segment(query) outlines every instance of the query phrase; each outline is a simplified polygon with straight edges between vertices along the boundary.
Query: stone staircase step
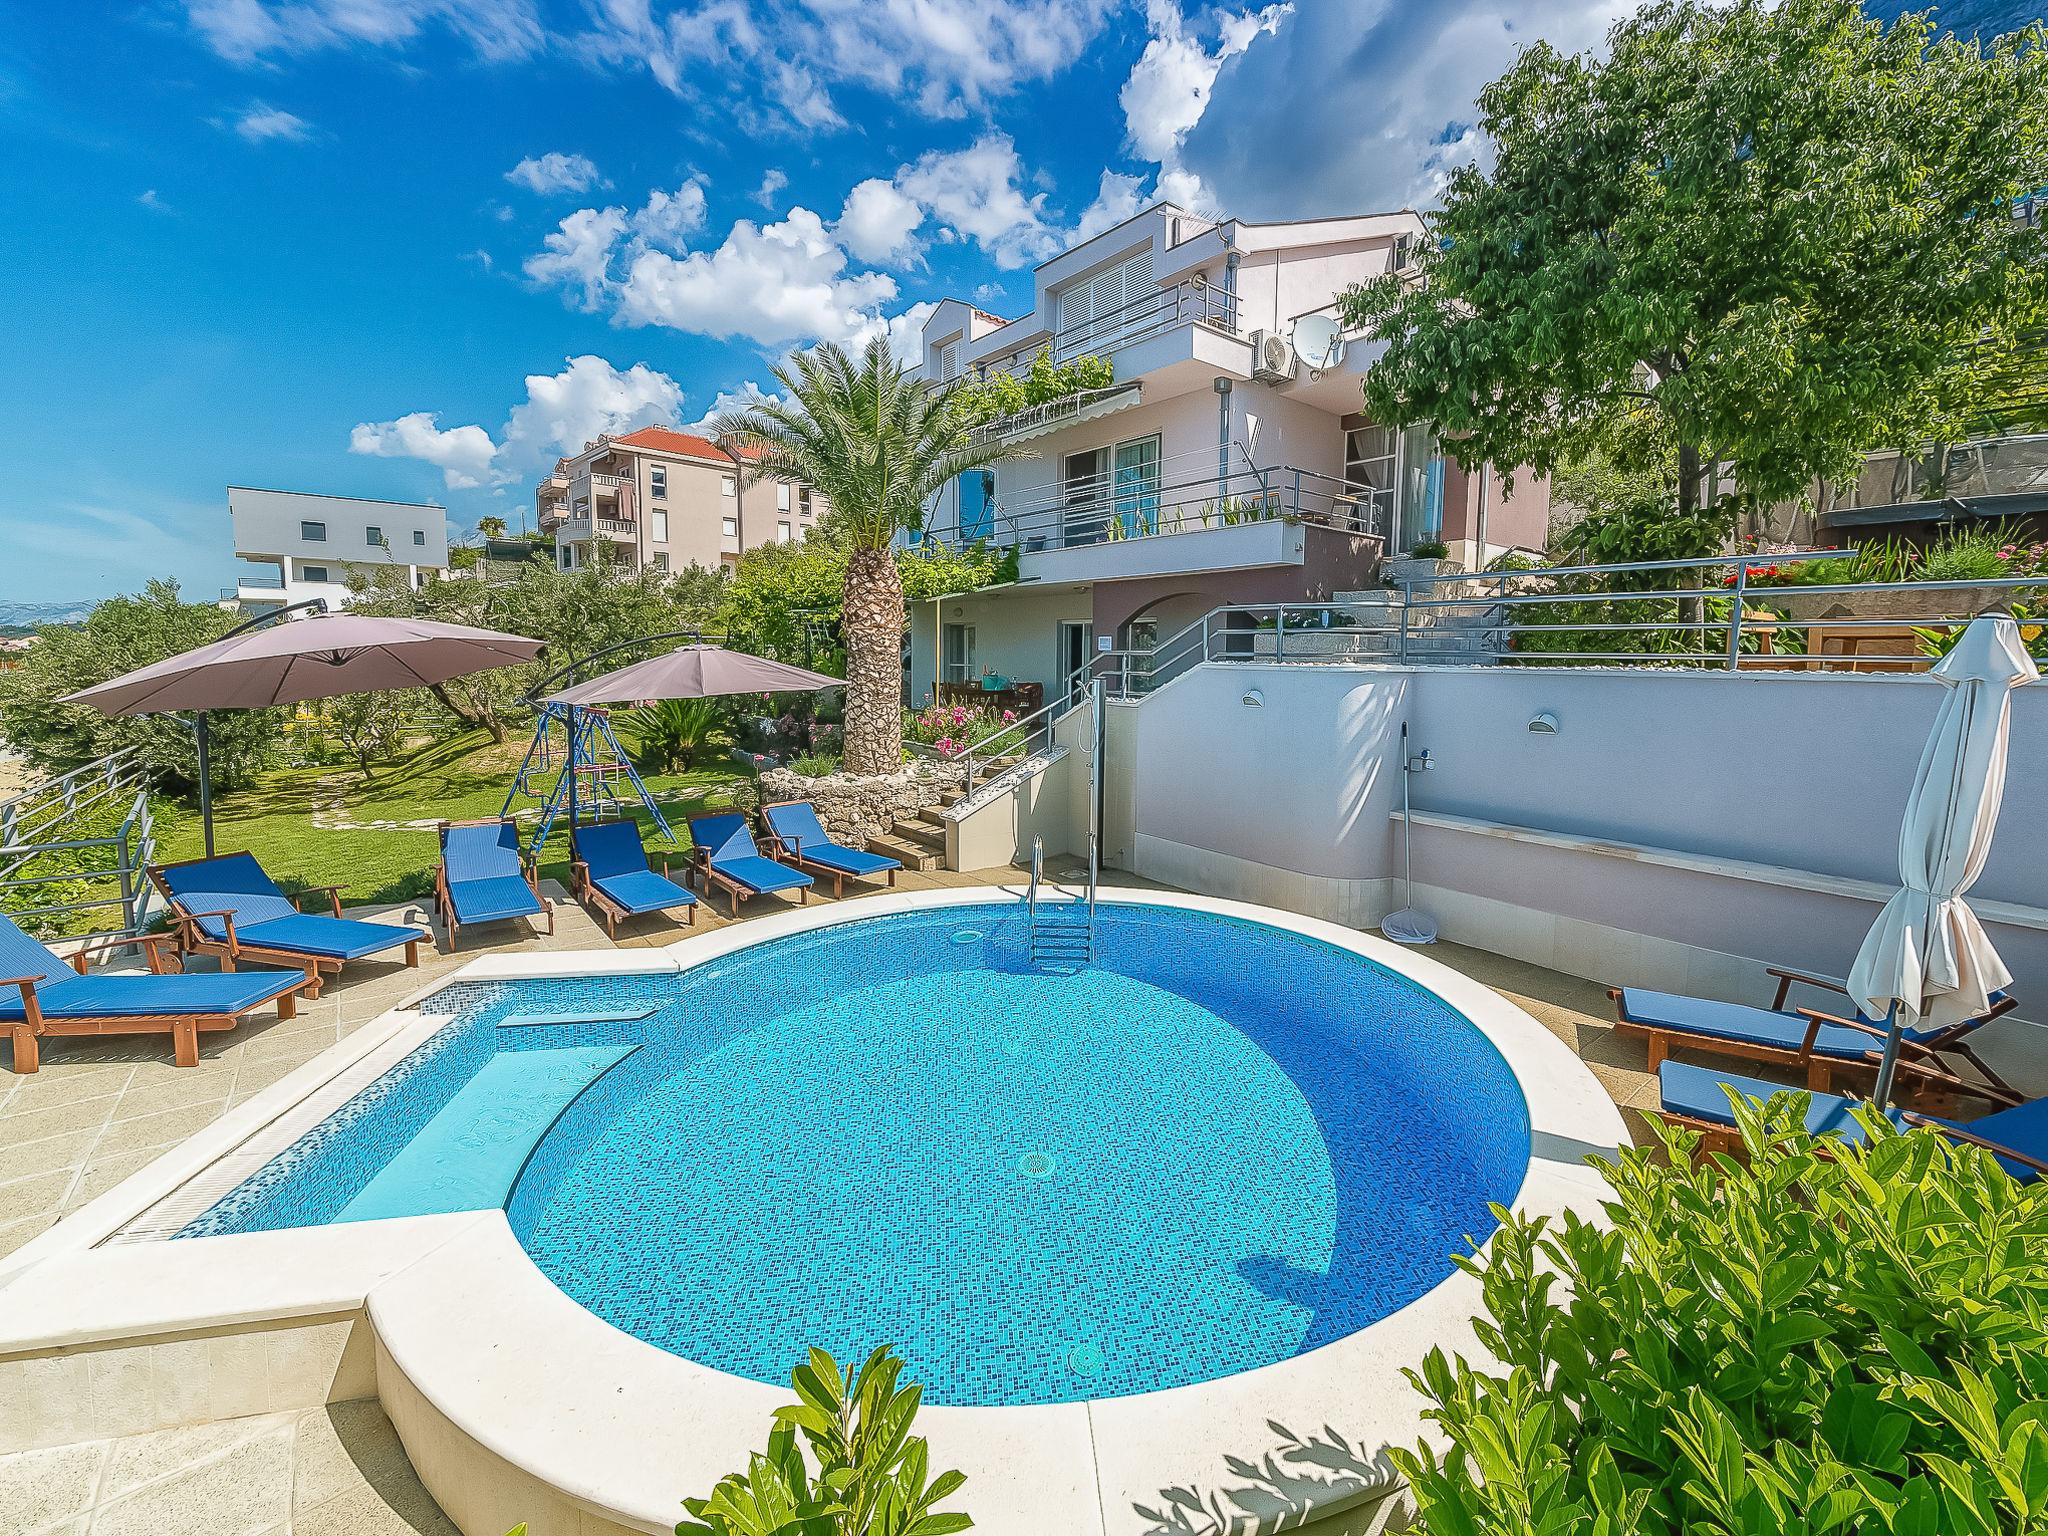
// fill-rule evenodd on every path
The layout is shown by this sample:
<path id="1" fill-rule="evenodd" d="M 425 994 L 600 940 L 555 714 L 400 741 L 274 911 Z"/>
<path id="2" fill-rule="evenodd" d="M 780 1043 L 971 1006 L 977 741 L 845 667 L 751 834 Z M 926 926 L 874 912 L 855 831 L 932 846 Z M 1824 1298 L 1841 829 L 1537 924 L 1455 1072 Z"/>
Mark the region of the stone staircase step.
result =
<path id="1" fill-rule="evenodd" d="M 943 829 L 945 822 L 942 808 L 936 807 L 926 807 L 919 810 L 918 819 L 932 826 Z"/>
<path id="2" fill-rule="evenodd" d="M 943 867 L 943 852 L 923 845 L 914 845 L 886 835 L 879 835 L 869 839 L 866 845 L 867 851 L 898 860 L 907 870 L 926 871 Z"/>
<path id="3" fill-rule="evenodd" d="M 898 819 L 891 824 L 888 835 L 897 841 L 935 849 L 943 854 L 945 839 L 943 829 L 921 820 Z"/>

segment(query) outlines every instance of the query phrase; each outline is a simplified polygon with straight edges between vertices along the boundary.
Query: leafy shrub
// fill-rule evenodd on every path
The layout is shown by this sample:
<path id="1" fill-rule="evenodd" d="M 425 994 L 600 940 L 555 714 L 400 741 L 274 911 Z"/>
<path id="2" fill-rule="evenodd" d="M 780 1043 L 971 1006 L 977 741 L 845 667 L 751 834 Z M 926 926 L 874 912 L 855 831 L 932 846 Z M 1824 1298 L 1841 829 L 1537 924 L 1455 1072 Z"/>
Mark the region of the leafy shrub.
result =
<path id="1" fill-rule="evenodd" d="M 1409 557 L 1419 559 L 1442 560 L 1449 556 L 1449 546 L 1440 540 L 1426 540 L 1414 544 L 1408 552 Z"/>
<path id="2" fill-rule="evenodd" d="M 724 712 L 719 702 L 709 699 L 665 699 L 638 706 L 621 717 L 637 766 L 656 773 L 691 770 L 699 754 L 705 751 L 724 730 Z"/>
<path id="3" fill-rule="evenodd" d="M 1459 1261 L 1484 1283 L 1479 1340 L 1506 1368 L 1476 1367 L 1435 1350 L 1411 1377 L 1452 1447 L 1394 1452 L 1432 1536 L 1522 1536 L 1532 1532 L 1614 1536 L 1762 1536 L 1766 1533 L 1969 1536 L 2048 1531 L 2048 1186 L 2015 1184 L 1987 1153 L 1879 1124 L 1867 1149 L 1809 1137 L 1791 1096 L 1737 1111 L 1747 1167 L 1721 1156 L 1696 1162 L 1697 1136 L 1667 1132 L 1667 1149 L 1627 1149 L 1607 1168 L 1614 1228 L 1506 1217 L 1487 1258 Z"/>
<path id="4" fill-rule="evenodd" d="M 708 1497 L 684 1499 L 689 1518 L 676 1525 L 677 1536 L 946 1536 L 972 1526 L 967 1514 L 935 1509 L 966 1482 L 958 1470 L 930 1477 L 927 1440 L 910 1434 L 922 1393 L 915 1383 L 897 1388 L 902 1364 L 886 1345 L 872 1353 L 849 1384 L 831 1355 L 817 1348 L 791 1375 L 800 1402 L 777 1410 L 766 1451 L 754 1454 L 746 1471 L 725 1476 Z"/>
<path id="5" fill-rule="evenodd" d="M 2018 624 L 2021 639 L 2030 655 L 2040 661 L 2048 662 L 2048 608 L 2034 609 L 2025 604 L 2015 602 L 2008 605 L 2012 616 Z M 1919 649 L 1923 655 L 1938 657 L 1947 655 L 1961 639 L 1964 629 L 1961 624 L 1935 628 L 1916 628 L 1914 632 L 1920 641 Z"/>
<path id="6" fill-rule="evenodd" d="M 1049 347 L 1039 352 L 1023 375 L 996 373 L 957 385 L 953 396 L 954 408 L 969 425 L 975 425 L 1089 390 L 1105 388 L 1114 382 L 1114 365 L 1106 359 L 1086 354 L 1059 365 L 1052 362 Z"/>
<path id="7" fill-rule="evenodd" d="M 957 757 L 973 746 L 984 755 L 1003 755 L 1023 750 L 1027 740 L 1024 729 L 1000 730 L 1016 720 L 1016 711 L 976 706 L 931 704 L 921 711 L 904 713 L 903 731 L 905 743 L 928 746 L 941 758 Z"/>

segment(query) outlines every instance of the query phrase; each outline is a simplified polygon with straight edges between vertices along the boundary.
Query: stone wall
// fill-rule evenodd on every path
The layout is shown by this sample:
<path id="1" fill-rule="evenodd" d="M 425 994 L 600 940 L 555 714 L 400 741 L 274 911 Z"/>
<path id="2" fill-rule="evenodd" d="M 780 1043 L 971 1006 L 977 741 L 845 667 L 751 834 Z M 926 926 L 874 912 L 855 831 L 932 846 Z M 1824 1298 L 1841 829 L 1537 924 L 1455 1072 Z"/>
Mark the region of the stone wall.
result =
<path id="1" fill-rule="evenodd" d="M 930 761 L 913 762 L 898 774 L 882 776 L 854 776 L 838 772 L 822 778 L 805 778 L 784 767 L 763 770 L 760 780 L 763 801 L 810 800 L 816 807 L 821 820 L 836 842 L 862 848 L 870 838 L 887 832 L 894 820 L 915 818 L 922 808 L 938 806 L 944 793 L 961 787 L 964 775 L 960 767 Z"/>

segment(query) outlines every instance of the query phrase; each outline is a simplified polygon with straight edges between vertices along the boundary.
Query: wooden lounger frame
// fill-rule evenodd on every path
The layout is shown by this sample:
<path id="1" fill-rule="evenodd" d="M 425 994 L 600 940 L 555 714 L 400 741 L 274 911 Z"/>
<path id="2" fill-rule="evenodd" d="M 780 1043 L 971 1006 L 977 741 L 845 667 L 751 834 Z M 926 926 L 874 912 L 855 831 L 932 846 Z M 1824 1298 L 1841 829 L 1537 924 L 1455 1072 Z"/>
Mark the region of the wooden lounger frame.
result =
<path id="1" fill-rule="evenodd" d="M 1798 1049 L 1711 1037 L 1628 1019 L 1622 1013 L 1622 988 L 1610 988 L 1607 993 L 1616 1006 L 1616 1033 L 1648 1042 L 1648 1071 L 1655 1073 L 1674 1047 L 1761 1062 L 1804 1072 L 1807 1089 L 1832 1092 L 1834 1072 L 1875 1073 L 1880 1063 L 1886 1030 L 1860 1020 L 1802 1007 L 1791 1010 L 1808 1023 Z M 2022 1096 L 1980 1058 L 1963 1038 L 1980 1020 L 1943 1029 L 1920 1041 L 1902 1040 L 1897 1070 L 1945 1088 L 1971 1093 L 2007 1107 L 2022 1102 Z M 1857 1030 L 1871 1037 L 1874 1044 L 1860 1063 L 1814 1055 L 1813 1045 L 1823 1024 Z M 1771 1009 L 1782 1013 L 1792 984 L 1804 984 L 1847 995 L 1842 981 L 1778 967 L 1764 968 L 1778 983 Z M 1938 1056 L 1946 1051 L 1961 1057 L 1985 1078 L 1981 1084 L 1958 1078 L 1939 1067 Z M 1997 1018 L 2017 1005 L 2009 995 L 1995 1003 L 1984 1017 Z"/>
<path id="2" fill-rule="evenodd" d="M 198 1033 L 233 1030 L 248 1015 L 275 1002 L 280 1021 L 296 1016 L 297 996 L 310 985 L 302 980 L 284 992 L 231 1013 L 152 1014 L 66 1019 L 45 1017 L 37 994 L 38 978 L 0 978 L 0 986 L 17 986 L 23 999 L 24 1018 L 9 1025 L 13 1050 L 13 1070 L 20 1075 L 39 1071 L 39 1037 L 171 1033 L 176 1066 L 193 1068 L 198 1062 Z M 132 937 L 114 936 L 90 941 L 68 957 L 74 970 L 86 975 L 88 958 L 99 949 L 141 944 L 153 975 L 175 974 L 166 967 L 161 946 L 175 942 L 172 934 L 156 933 Z"/>
<path id="3" fill-rule="evenodd" d="M 768 841 L 781 846 L 796 867 L 832 877 L 834 884 L 833 894 L 835 899 L 843 898 L 845 880 L 874 878 L 878 874 L 885 874 L 889 888 L 895 887 L 897 870 L 893 869 L 861 875 L 834 869 L 803 857 L 801 838 L 787 837 L 775 832 L 766 814 L 769 810 L 783 806 L 809 803 L 802 801 L 766 802 L 760 808 L 761 824 L 767 831 Z"/>
<path id="4" fill-rule="evenodd" d="M 708 849 L 692 843 L 690 872 L 699 882 L 707 902 L 711 895 L 713 882 L 727 889 L 731 916 L 737 920 L 741 901 L 755 895 L 776 894 L 747 886 L 713 870 Z M 810 885 L 798 886 L 799 905 L 807 905 Z M 761 848 L 757 842 L 757 853 L 770 862 L 789 866 Z M 771 835 L 770 842 L 780 842 Z"/>
<path id="5" fill-rule="evenodd" d="M 217 956 L 222 970 L 233 973 L 240 961 L 248 960 L 302 969 L 307 981 L 307 999 L 318 999 L 326 974 L 339 974 L 345 962 L 338 958 L 248 943 L 238 936 L 233 914 L 226 910 L 198 912 L 188 911 L 170 889 L 164 874 L 169 870 L 207 863 L 233 854 L 224 854 L 146 867 L 146 873 L 165 900 L 173 922 L 179 957 L 198 952 Z M 286 898 L 298 909 L 303 896 L 326 896 L 333 918 L 343 918 L 338 885 L 309 888 Z M 222 939 L 211 938 L 201 929 L 200 918 L 220 918 L 226 932 Z M 418 938 L 405 942 L 404 962 L 409 968 L 418 967 Z"/>
<path id="6" fill-rule="evenodd" d="M 1659 1109 L 1653 1112 L 1668 1125 L 1692 1131 L 1701 1136 L 1700 1151 L 1707 1154 L 1724 1154 L 1739 1161 L 1746 1155 L 1739 1131 L 1730 1126 Z M 1933 1129 L 1949 1140 L 1987 1150 L 2034 1170 L 2037 1174 L 2048 1175 L 2048 1163 L 1971 1133 L 1967 1129 L 1941 1123 L 1910 1110 L 1901 1111 L 1901 1117 L 1909 1127 Z"/>
<path id="7" fill-rule="evenodd" d="M 594 908 L 606 923 L 608 937 L 616 940 L 616 922 L 651 913 L 630 913 L 602 891 L 591 879 L 587 861 L 573 857 L 574 847 L 574 833 L 572 829 L 571 839 L 572 859 L 570 867 L 572 892 Z M 694 927 L 696 904 L 694 900 L 684 906 L 689 926 Z M 664 854 L 661 866 L 662 876 L 674 883 L 667 858 Z M 674 908 L 656 909 L 667 913 Z"/>
<path id="8" fill-rule="evenodd" d="M 433 908 L 445 921 L 451 954 L 457 947 L 460 923 L 449 894 L 445 854 L 437 865 Z M 546 920 L 546 933 L 551 936 L 556 932 L 553 902 L 540 890 L 537 862 L 530 854 L 520 860 L 530 887 Z M 437 824 L 437 846 L 441 846 L 447 830 L 457 827 L 506 825 L 507 818 L 492 817 L 455 821 L 443 821 Z M 536 914 L 519 914 L 515 917 L 486 919 L 481 922 L 513 921 Z"/>

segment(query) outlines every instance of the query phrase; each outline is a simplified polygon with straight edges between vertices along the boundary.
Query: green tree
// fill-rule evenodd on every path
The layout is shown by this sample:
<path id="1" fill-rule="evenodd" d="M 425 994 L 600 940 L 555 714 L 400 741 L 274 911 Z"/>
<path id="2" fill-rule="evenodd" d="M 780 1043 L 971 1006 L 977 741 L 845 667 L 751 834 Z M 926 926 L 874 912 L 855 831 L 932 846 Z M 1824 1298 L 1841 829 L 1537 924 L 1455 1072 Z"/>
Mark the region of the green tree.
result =
<path id="1" fill-rule="evenodd" d="M 719 435 L 752 452 L 749 481 L 772 477 L 803 481 L 827 496 L 835 535 L 847 552 L 840 614 L 847 678 L 844 765 L 856 774 L 890 773 L 901 767 L 903 586 L 891 549 L 897 534 L 921 530 L 926 504 L 949 480 L 1009 455 L 998 441 L 977 442 L 955 405 L 960 381 L 934 385 L 895 362 L 885 337 L 873 340 L 858 362 L 833 343 L 803 352 L 774 372 L 786 395 L 720 418 Z"/>
<path id="2" fill-rule="evenodd" d="M 1492 166 L 1454 172 L 1415 273 L 1372 281 L 1346 296 L 1344 317 L 1391 342 L 1365 382 L 1367 409 L 1386 422 L 1435 421 L 1460 463 L 1527 464 L 1544 473 L 1581 457 L 1631 401 L 1657 413 L 1676 447 L 1675 510 L 1697 506 L 1703 463 L 1731 461 L 1743 494 L 1764 502 L 1800 495 L 1815 478 L 1848 474 L 1867 450 L 1935 437 L 1982 406 L 2048 293 L 2048 245 L 2006 210 L 2048 180 L 2048 42 L 2039 24 L 1987 46 L 1934 33 L 1926 12 L 1883 26 L 1851 0 L 1744 0 L 1727 5 L 1665 0 L 1613 26 L 1607 58 L 1567 57 L 1538 42 L 1480 96 L 1480 125 L 1496 149 Z"/>
<path id="3" fill-rule="evenodd" d="M 506 521 L 502 518 L 494 516 L 486 516 L 478 518 L 477 529 L 479 536 L 487 539 L 504 537 L 507 529 Z"/>
<path id="4" fill-rule="evenodd" d="M 138 747 L 162 783 L 175 791 L 191 791 L 197 783 L 196 744 L 186 717 L 164 715 L 110 719 L 89 706 L 60 703 L 64 695 L 210 643 L 242 621 L 240 615 L 213 605 L 182 602 L 176 582 L 155 580 L 141 593 L 102 600 L 81 624 L 44 628 L 41 643 L 25 653 L 19 666 L 0 674 L 0 732 L 39 769 L 63 771 L 120 748 Z M 279 740 L 284 716 L 280 710 L 217 711 L 210 716 L 210 770 L 216 790 L 245 785 L 269 760 Z"/>

